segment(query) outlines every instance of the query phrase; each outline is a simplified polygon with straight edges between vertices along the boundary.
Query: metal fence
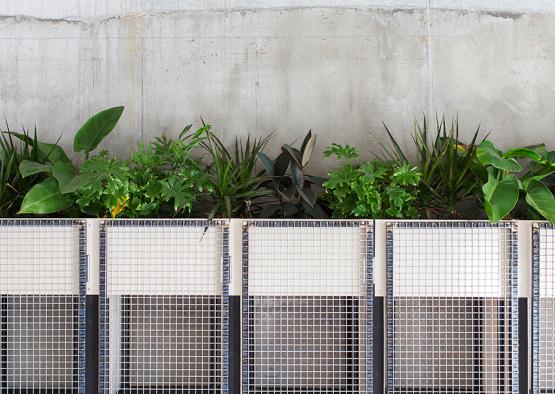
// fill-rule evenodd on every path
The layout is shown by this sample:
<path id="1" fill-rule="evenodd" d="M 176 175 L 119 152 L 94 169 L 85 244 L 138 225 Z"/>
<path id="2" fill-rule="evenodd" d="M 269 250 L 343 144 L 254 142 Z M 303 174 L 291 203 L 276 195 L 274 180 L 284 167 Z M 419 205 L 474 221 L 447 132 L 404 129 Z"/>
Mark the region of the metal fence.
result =
<path id="1" fill-rule="evenodd" d="M 100 235 L 100 321 L 101 393 L 164 392 L 226 393 L 228 388 L 227 373 L 228 368 L 229 270 L 228 243 L 228 228 L 226 223 L 189 220 L 119 220 L 103 223 Z"/>
<path id="2" fill-rule="evenodd" d="M 85 330 L 85 292 L 86 272 L 85 249 L 85 232 L 80 222 L 69 220 L 0 220 L 0 267 L 1 351 L 1 393 L 29 393 L 33 392 L 56 393 L 84 393 Z"/>
<path id="3" fill-rule="evenodd" d="M 373 240 L 371 223 L 360 221 L 290 221 L 246 221 L 243 227 L 243 240 L 242 337 L 243 393 L 372 393 L 372 268 Z"/>
<path id="4" fill-rule="evenodd" d="M 479 222 L 391 222 L 387 224 L 387 393 L 518 393 L 518 300 L 516 226 L 513 222 L 495 225 Z"/>

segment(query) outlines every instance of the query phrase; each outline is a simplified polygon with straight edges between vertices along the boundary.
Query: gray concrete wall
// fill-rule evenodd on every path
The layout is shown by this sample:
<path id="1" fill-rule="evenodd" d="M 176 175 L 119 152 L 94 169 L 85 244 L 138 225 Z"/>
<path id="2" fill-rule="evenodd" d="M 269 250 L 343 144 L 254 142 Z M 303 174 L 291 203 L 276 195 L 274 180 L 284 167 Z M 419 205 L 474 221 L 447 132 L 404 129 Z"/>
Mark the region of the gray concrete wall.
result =
<path id="1" fill-rule="evenodd" d="M 164 131 L 172 135 L 201 116 L 229 141 L 236 135 L 275 133 L 274 153 L 282 142 L 291 142 L 311 128 L 319 134 L 318 154 L 331 142 L 357 144 L 366 156 L 378 149 L 377 141 L 385 141 L 382 120 L 408 148 L 412 121 L 424 113 L 459 114 L 466 136 L 480 123 L 485 131 L 493 130 L 492 138 L 505 147 L 546 141 L 555 150 L 555 3 L 551 0 L 318 0 L 167 0 L 80 0 L 0 0 L 0 114 L 6 117 L 12 127 L 37 125 L 42 138 L 54 142 L 61 133 L 61 143 L 70 149 L 74 131 L 90 114 L 114 104 L 127 106 L 119 127 L 103 146 L 119 156 L 127 156 L 132 146 Z M 312 166 L 317 173 L 334 163 Z"/>

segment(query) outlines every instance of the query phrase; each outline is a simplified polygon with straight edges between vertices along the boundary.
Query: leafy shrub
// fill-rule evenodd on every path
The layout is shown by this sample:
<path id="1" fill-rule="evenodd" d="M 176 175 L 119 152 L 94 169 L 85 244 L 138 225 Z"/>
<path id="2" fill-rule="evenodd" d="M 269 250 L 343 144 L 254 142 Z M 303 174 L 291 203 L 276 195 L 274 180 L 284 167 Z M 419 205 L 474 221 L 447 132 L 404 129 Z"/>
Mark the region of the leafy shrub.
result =
<path id="1" fill-rule="evenodd" d="M 328 217 L 318 202 L 317 188 L 321 188 L 324 179 L 306 174 L 306 169 L 316 142 L 316 135 L 309 131 L 305 137 L 300 149 L 294 148 L 287 144 L 283 144 L 281 154 L 273 161 L 261 151 L 258 155 L 270 179 L 265 185 L 273 191 L 273 199 L 267 201 L 260 215 L 265 218 L 276 216 L 284 218 L 323 218 Z"/>
<path id="2" fill-rule="evenodd" d="M 105 151 L 86 160 L 81 167 L 81 173 L 73 179 L 63 193 L 75 193 L 78 207 L 86 214 L 99 217 L 125 217 L 136 218 L 154 216 L 178 216 L 190 214 L 194 204 L 204 192 L 212 189 L 203 163 L 191 156 L 191 151 L 207 138 L 208 127 L 201 128 L 188 135 L 191 126 L 187 126 L 175 141 L 164 136 L 158 137 L 149 145 L 142 144 L 131 156 L 130 160 L 109 159 Z"/>
<path id="3" fill-rule="evenodd" d="M 21 174 L 24 178 L 38 174 L 42 175 L 45 179 L 41 182 L 34 185 L 24 197 L 19 213 L 47 214 L 69 209 L 74 203 L 74 199 L 67 195 L 66 187 L 77 176 L 77 169 L 67 156 L 63 149 L 56 144 L 36 143 L 45 157 L 40 160 L 25 160 L 21 162 L 19 167 Z M 124 109 L 123 107 L 114 107 L 95 114 L 85 122 L 75 134 L 73 147 L 75 152 L 84 152 L 86 158 L 112 130 L 117 123 Z"/>
<path id="4" fill-rule="evenodd" d="M 325 157 L 333 155 L 339 160 L 348 158 L 349 162 L 338 169 L 329 173 L 330 179 L 323 183 L 326 193 L 326 198 L 332 211 L 334 218 L 385 218 L 389 217 L 398 218 L 418 218 L 418 213 L 414 205 L 418 192 L 418 187 L 421 177 L 417 169 L 406 163 L 398 164 L 376 160 L 355 165 L 354 160 L 358 157 L 358 153 L 354 147 L 333 144 L 325 150 Z"/>
<path id="5" fill-rule="evenodd" d="M 549 176 L 555 173 L 555 151 L 548 152 L 544 145 L 540 145 L 526 148 L 516 148 L 503 152 L 497 149 L 492 142 L 485 140 L 478 147 L 477 154 L 479 162 L 487 169 L 487 181 L 482 185 L 484 207 L 490 221 L 495 223 L 511 214 L 518 202 L 522 200 L 532 211 L 529 216 L 533 217 L 538 215 L 555 224 L 555 199 L 549 187 Z M 519 160 L 529 162 L 527 171 Z"/>

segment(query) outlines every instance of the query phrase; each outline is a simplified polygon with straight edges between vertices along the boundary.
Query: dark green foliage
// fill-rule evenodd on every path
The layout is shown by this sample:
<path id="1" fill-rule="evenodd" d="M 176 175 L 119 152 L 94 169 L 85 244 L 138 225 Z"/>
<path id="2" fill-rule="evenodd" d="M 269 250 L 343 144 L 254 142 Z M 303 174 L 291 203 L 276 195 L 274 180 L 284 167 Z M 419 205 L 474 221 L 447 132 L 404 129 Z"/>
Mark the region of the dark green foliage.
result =
<path id="1" fill-rule="evenodd" d="M 267 187 L 273 189 L 273 199 L 266 203 L 261 213 L 261 217 L 306 218 L 323 218 L 328 217 L 318 202 L 318 191 L 321 187 L 324 179 L 306 174 L 306 167 L 309 161 L 316 142 L 316 135 L 309 131 L 305 137 L 300 149 L 294 148 L 287 144 L 283 145 L 281 154 L 273 161 L 261 151 L 259 157 L 270 179 L 267 183 Z"/>

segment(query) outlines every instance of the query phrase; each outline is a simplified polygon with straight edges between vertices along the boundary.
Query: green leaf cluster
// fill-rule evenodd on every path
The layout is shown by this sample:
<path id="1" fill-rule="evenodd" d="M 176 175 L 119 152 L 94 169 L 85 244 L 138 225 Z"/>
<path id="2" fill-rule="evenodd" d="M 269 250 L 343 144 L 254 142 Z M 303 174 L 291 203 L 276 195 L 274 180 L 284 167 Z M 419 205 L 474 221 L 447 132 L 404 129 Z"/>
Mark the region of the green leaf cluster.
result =
<path id="1" fill-rule="evenodd" d="M 397 163 L 378 160 L 357 164 L 352 161 L 358 157 L 356 149 L 350 147 L 334 144 L 325 151 L 326 156 L 334 155 L 338 160 L 347 159 L 352 160 L 329 174 L 329 179 L 323 183 L 326 192 L 325 196 L 334 218 L 418 218 L 418 212 L 414 205 L 418 195 L 418 186 L 421 180 L 421 175 L 418 170 L 407 163 L 395 164 Z"/>
<path id="2" fill-rule="evenodd" d="M 555 224 L 555 199 L 548 183 L 550 176 L 555 173 L 555 151 L 548 152 L 544 145 L 513 149 L 503 152 L 495 147 L 491 141 L 485 140 L 478 146 L 477 155 L 479 162 L 487 171 L 487 177 L 482 185 L 484 208 L 491 222 L 495 223 L 510 216 L 519 201 L 523 201 L 532 212 L 532 217 L 539 216 Z"/>

